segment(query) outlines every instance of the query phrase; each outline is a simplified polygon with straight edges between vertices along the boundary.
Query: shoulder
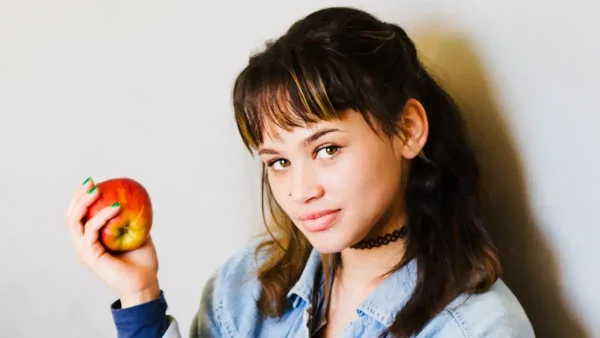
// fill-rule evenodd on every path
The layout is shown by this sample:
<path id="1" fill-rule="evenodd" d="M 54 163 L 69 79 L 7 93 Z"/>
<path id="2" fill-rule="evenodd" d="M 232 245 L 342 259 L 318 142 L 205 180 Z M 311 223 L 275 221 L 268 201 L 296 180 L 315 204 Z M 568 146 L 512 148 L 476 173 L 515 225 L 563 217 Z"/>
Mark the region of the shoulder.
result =
<path id="1" fill-rule="evenodd" d="M 257 253 L 256 251 L 260 244 L 269 239 L 263 236 L 261 237 L 253 238 L 247 242 L 244 246 L 234 253 L 213 273 L 212 277 L 220 288 L 242 288 L 246 285 L 258 282 L 257 275 L 257 270 L 268 258 L 267 253 L 263 251 Z"/>
<path id="2" fill-rule="evenodd" d="M 190 333 L 190 337 L 209 337 L 220 336 L 237 337 L 239 330 L 249 330 L 256 321 L 258 315 L 255 303 L 260 290 L 260 285 L 256 276 L 256 268 L 263 263 L 259 260 L 267 258 L 259 256 L 257 260 L 254 253 L 256 248 L 265 239 L 257 238 L 231 256 L 212 273 L 203 287 L 199 307 L 192 322 Z"/>
<path id="3" fill-rule="evenodd" d="M 211 288 L 213 292 L 217 292 L 221 297 L 221 301 L 235 290 L 237 294 L 253 291 L 258 286 L 257 270 L 269 257 L 264 253 L 255 254 L 256 250 L 261 243 L 269 238 L 264 237 L 250 239 L 242 248 L 235 252 L 215 270 L 209 279 L 206 288 Z"/>
<path id="4" fill-rule="evenodd" d="M 535 336 L 532 326 L 522 306 L 503 280 L 499 279 L 489 290 L 481 294 L 463 295 L 458 297 L 446 307 L 444 311 L 429 324 L 425 331 L 438 331 L 439 333 L 454 332 L 468 338 L 488 337 L 499 338 L 522 337 L 527 338 Z"/>
<path id="5" fill-rule="evenodd" d="M 249 317 L 256 313 L 256 307 L 255 302 L 259 297 L 261 288 L 260 283 L 257 277 L 257 270 L 268 258 L 265 253 L 254 254 L 257 248 L 266 238 L 263 237 L 250 240 L 246 245 L 234 253 L 215 270 L 209 278 L 203 288 L 202 297 L 202 305 L 203 311 L 213 312 L 223 322 L 232 322 L 236 321 L 232 314 L 237 314 Z"/>

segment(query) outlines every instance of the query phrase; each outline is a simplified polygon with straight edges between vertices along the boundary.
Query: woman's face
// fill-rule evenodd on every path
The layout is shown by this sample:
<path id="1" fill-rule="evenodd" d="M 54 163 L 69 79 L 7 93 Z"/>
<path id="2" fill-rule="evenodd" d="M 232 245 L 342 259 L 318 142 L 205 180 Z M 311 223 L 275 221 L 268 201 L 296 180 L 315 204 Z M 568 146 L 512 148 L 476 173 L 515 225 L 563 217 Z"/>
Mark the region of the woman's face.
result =
<path id="1" fill-rule="evenodd" d="M 273 129 L 276 134 L 271 138 L 266 132 L 264 142 L 259 151 L 262 160 L 267 166 L 268 183 L 277 202 L 316 249 L 323 253 L 339 252 L 356 243 L 368 235 L 372 229 L 380 231 L 387 227 L 397 228 L 402 225 L 387 216 L 391 216 L 389 210 L 402 211 L 402 191 L 403 159 L 413 156 L 399 138 L 374 133 L 359 112 L 349 110 L 341 120 L 313 124 L 287 131 L 280 128 Z M 387 224 L 380 224 L 383 218 Z"/>

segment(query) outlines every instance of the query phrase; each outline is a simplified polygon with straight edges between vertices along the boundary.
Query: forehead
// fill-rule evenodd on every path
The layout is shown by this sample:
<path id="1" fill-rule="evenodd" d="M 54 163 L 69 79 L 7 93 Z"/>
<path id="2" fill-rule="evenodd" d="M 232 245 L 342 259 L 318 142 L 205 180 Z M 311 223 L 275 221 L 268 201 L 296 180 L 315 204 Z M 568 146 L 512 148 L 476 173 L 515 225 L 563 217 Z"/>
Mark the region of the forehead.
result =
<path id="1" fill-rule="evenodd" d="M 302 123 L 298 126 L 288 127 L 282 127 L 272 122 L 266 122 L 263 134 L 263 143 L 260 148 L 274 145 L 289 144 L 294 144 L 300 142 L 321 129 L 327 128 L 338 127 L 344 123 L 342 121 L 334 120 L 329 121 L 321 120 L 313 123 L 307 122 Z"/>
<path id="2" fill-rule="evenodd" d="M 283 127 L 271 121 L 265 123 L 263 134 L 263 143 L 259 148 L 275 146 L 292 145 L 302 144 L 308 137 L 322 130 L 332 128 L 339 129 L 347 133 L 355 135 L 365 132 L 365 128 L 369 128 L 362 115 L 354 110 L 346 110 L 337 118 L 326 120 L 320 120 L 316 122 L 304 122 L 299 124 L 299 126 Z"/>

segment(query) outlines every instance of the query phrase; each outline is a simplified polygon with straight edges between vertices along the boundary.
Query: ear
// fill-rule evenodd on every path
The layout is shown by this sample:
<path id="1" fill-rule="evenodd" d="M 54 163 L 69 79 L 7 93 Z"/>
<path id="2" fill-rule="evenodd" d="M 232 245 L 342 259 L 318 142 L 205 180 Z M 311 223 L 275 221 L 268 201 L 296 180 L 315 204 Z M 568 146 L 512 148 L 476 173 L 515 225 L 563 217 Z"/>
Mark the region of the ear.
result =
<path id="1" fill-rule="evenodd" d="M 399 129 L 402 135 L 401 146 L 397 149 L 401 149 L 401 156 L 407 159 L 412 159 L 420 154 L 427 140 L 429 131 L 429 127 L 427 115 L 424 107 L 419 101 L 413 98 L 409 98 L 406 103 L 398 123 Z"/>

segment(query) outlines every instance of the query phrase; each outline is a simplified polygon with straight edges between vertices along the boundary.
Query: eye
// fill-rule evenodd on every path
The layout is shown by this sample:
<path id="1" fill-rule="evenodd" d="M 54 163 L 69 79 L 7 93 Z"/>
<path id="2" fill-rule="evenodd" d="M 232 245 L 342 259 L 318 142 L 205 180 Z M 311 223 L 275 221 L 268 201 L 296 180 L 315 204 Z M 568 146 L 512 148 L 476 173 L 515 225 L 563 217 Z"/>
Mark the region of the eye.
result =
<path id="1" fill-rule="evenodd" d="M 276 170 L 282 170 L 290 164 L 286 159 L 279 159 L 269 162 L 268 166 L 273 168 Z"/>
<path id="2" fill-rule="evenodd" d="M 339 148 L 338 146 L 327 146 L 318 150 L 317 155 L 318 158 L 321 154 L 322 156 L 320 157 L 328 158 L 333 157 L 338 152 Z"/>

